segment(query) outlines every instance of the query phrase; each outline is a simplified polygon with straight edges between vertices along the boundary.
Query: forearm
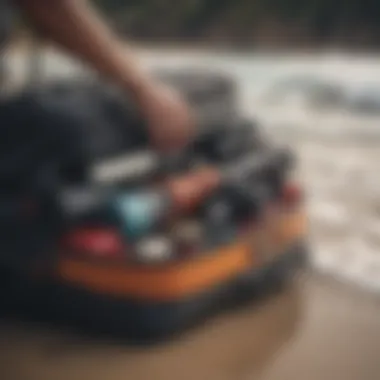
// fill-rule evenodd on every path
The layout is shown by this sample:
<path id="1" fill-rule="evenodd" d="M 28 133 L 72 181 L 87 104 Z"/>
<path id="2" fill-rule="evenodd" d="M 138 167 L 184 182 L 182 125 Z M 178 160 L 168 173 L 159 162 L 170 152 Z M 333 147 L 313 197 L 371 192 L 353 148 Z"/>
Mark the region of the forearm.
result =
<path id="1" fill-rule="evenodd" d="M 84 61 L 103 75 L 121 85 L 138 98 L 149 80 L 147 75 L 136 60 L 132 52 L 128 51 L 128 47 L 116 37 L 89 3 L 85 0 L 17 0 L 28 18 L 36 25 L 41 32 L 60 46 Z"/>

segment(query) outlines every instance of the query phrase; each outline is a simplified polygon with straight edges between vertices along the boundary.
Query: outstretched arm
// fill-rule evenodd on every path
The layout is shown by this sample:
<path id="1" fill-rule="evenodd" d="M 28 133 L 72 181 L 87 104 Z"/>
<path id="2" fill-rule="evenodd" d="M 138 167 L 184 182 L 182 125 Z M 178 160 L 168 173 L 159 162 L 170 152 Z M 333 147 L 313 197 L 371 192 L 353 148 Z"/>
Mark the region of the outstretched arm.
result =
<path id="1" fill-rule="evenodd" d="M 84 0 L 16 0 L 28 18 L 42 34 L 72 54 L 89 64 L 103 75 L 134 92 L 137 96 L 150 81 L 147 74 L 141 68 L 132 52 L 128 50 L 128 46 L 119 40 L 89 3 Z"/>
<path id="2" fill-rule="evenodd" d="M 41 33 L 78 58 L 87 63 L 101 74 L 124 88 L 135 100 L 143 115 L 145 115 L 149 125 L 153 142 L 161 149 L 180 147 L 188 140 L 192 125 L 189 110 L 183 101 L 174 93 L 157 82 L 141 67 L 132 51 L 124 42 L 119 40 L 88 1 L 84 0 L 15 0 Z"/>

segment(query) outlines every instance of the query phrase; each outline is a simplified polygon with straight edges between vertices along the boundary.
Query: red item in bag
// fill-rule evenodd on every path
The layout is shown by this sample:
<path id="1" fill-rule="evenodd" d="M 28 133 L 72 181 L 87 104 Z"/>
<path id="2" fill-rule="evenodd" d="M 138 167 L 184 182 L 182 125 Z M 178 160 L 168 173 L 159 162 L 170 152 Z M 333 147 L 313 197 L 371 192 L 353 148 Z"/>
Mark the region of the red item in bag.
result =
<path id="1" fill-rule="evenodd" d="M 89 227 L 85 227 L 83 228 L 78 228 L 68 233 L 63 241 L 63 247 L 70 252 L 77 254 L 95 258 L 108 258 L 117 259 L 125 257 L 125 255 L 127 248 L 122 238 L 118 232 L 111 228 Z"/>

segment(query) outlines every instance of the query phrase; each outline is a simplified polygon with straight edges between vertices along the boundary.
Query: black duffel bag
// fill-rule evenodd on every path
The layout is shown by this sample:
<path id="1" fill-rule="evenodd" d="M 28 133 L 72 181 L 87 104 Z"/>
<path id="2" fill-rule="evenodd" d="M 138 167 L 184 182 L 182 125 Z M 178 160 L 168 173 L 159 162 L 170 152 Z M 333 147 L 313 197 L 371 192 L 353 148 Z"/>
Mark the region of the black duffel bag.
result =
<path id="1" fill-rule="evenodd" d="M 54 257 L 55 244 L 65 225 L 55 198 L 61 187 L 76 183 L 85 184 L 88 179 L 88 169 L 97 162 L 131 151 L 135 151 L 148 147 L 148 140 L 142 119 L 128 100 L 116 88 L 96 81 L 76 81 L 55 82 L 31 89 L 20 96 L 4 101 L 0 104 L 0 183 L 2 190 L 0 197 L 0 265 L 11 266 L 17 269 L 28 268 L 37 263 L 50 262 L 47 258 Z M 224 76 L 199 73 L 175 73 L 171 75 L 161 72 L 163 80 L 178 88 L 193 106 L 198 117 L 198 126 L 200 133 L 207 130 L 231 123 L 236 114 L 233 82 Z"/>

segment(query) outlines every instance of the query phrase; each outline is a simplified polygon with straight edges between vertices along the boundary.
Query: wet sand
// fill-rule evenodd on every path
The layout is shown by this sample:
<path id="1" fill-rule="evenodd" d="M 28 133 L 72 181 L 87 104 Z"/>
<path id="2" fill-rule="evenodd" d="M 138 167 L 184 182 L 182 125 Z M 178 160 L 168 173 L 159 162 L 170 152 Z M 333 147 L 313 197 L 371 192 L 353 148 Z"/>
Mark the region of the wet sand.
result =
<path id="1" fill-rule="evenodd" d="M 0 376 L 2 380 L 81 380 L 85 379 L 100 380 L 119 380 L 127 378 L 131 380 L 175 380 L 241 380 L 245 379 L 280 380 L 306 379 L 311 380 L 375 380 L 380 378 L 380 363 L 377 358 L 380 347 L 380 303 L 377 298 L 313 275 L 299 280 L 287 290 L 265 302 L 212 319 L 202 326 L 196 328 L 171 342 L 152 348 L 132 348 L 120 345 L 85 340 L 80 337 L 3 323 L 1 327 L 0 356 Z"/>

